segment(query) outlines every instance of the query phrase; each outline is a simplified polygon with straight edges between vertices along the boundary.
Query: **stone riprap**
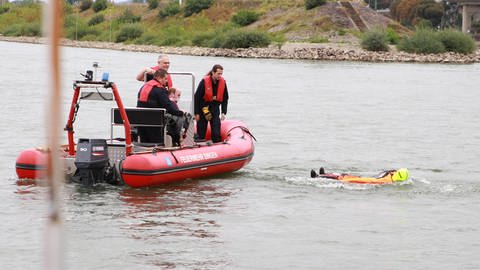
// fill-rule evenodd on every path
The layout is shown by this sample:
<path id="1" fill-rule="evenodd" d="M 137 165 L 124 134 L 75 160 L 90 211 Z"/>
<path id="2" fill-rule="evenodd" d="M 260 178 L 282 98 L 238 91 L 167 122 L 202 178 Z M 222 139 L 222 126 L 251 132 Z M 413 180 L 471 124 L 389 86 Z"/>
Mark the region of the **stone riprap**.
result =
<path id="1" fill-rule="evenodd" d="M 364 50 L 357 46 L 331 43 L 321 44 L 298 44 L 294 43 L 281 46 L 271 46 L 267 48 L 226 49 L 220 48 L 186 47 L 162 47 L 151 45 L 139 45 L 105 42 L 83 41 L 62 40 L 62 46 L 108 49 L 156 53 L 177 54 L 181 55 L 206 56 L 248 58 L 296 59 L 309 60 L 350 61 L 379 62 L 410 62 L 433 63 L 454 63 L 459 64 L 480 63 L 480 49 L 472 54 L 467 55 L 449 52 L 440 54 L 416 54 L 400 52 L 393 49 L 389 52 L 372 52 Z M 46 43 L 47 39 L 35 37 L 10 37 L 0 36 L 1 41 L 36 43 Z"/>

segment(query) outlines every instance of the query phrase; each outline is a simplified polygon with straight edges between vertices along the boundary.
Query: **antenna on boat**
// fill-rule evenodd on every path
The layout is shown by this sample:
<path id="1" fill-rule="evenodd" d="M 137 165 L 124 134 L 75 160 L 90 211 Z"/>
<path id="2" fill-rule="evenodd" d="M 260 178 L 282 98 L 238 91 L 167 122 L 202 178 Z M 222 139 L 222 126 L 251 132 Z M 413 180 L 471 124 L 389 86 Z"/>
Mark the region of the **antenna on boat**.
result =
<path id="1" fill-rule="evenodd" d="M 46 131 L 48 140 L 48 145 L 51 153 L 47 159 L 46 179 L 49 186 L 48 206 L 48 217 L 46 227 L 46 237 L 45 241 L 46 254 L 44 268 L 50 270 L 63 269 L 62 244 L 63 244 L 62 233 L 63 227 L 61 213 L 60 189 L 63 178 L 61 168 L 61 161 L 56 151 L 59 147 L 59 141 L 61 130 L 60 119 L 62 114 L 60 110 L 62 97 L 61 89 L 60 46 L 60 42 L 63 23 L 63 0 L 52 0 L 45 6 L 48 10 L 44 14 L 44 18 L 48 26 L 48 46 L 50 66 L 49 79 L 51 89 L 50 93 L 49 104 L 46 104 L 47 112 L 47 127 Z"/>
<path id="2" fill-rule="evenodd" d="M 93 65 L 92 65 L 95 71 L 94 70 L 94 75 L 93 80 L 96 81 L 97 77 L 97 70 L 99 67 L 98 62 L 93 62 Z"/>

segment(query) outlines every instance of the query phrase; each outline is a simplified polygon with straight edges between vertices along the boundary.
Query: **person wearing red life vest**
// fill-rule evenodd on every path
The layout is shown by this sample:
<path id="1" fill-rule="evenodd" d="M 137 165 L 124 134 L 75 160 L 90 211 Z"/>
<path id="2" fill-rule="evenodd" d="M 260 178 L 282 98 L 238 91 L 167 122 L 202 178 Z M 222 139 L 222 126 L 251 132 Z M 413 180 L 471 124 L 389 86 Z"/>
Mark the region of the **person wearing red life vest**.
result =
<path id="1" fill-rule="evenodd" d="M 155 71 L 153 79 L 145 83 L 138 92 L 137 107 L 150 108 L 162 108 L 166 109 L 166 112 L 172 115 L 171 117 L 173 121 L 170 121 L 167 126 L 167 132 L 172 138 L 173 146 L 180 146 L 180 131 L 185 121 L 184 112 L 178 109 L 178 108 L 169 98 L 167 89 L 165 87 L 167 80 L 167 71 L 162 69 Z M 155 127 L 138 127 L 138 134 L 142 143 L 163 143 L 163 129 Z"/>
<path id="2" fill-rule="evenodd" d="M 194 108 L 195 118 L 197 122 L 197 140 L 205 140 L 206 132 L 208 123 L 210 123 L 211 133 L 211 138 L 214 143 L 221 141 L 220 129 L 221 125 L 221 120 L 225 119 L 227 113 L 228 101 L 229 96 L 226 82 L 223 77 L 223 67 L 217 64 L 212 67 L 210 72 L 201 80 L 194 95 Z"/>
<path id="3" fill-rule="evenodd" d="M 168 72 L 168 70 L 170 65 L 170 61 L 168 55 L 159 55 L 157 62 L 157 66 L 143 68 L 137 75 L 136 78 L 139 81 L 145 81 L 145 82 L 149 81 L 153 79 L 153 75 L 156 70 L 162 69 Z M 167 80 L 166 85 L 167 89 L 171 88 L 173 84 L 172 81 L 170 74 L 167 75 Z"/>

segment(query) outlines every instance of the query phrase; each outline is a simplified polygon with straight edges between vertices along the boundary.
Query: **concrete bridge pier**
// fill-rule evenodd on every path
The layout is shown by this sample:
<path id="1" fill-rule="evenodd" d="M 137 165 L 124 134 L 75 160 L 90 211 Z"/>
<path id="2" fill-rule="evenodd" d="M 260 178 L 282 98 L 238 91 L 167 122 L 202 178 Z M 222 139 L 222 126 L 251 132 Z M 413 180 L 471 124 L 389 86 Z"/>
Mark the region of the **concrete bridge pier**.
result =
<path id="1" fill-rule="evenodd" d="M 460 0 L 456 2 L 459 3 L 457 4 L 463 8 L 461 10 L 462 14 L 462 32 L 465 33 L 469 33 L 471 29 L 472 22 L 472 18 L 475 16 L 479 16 L 480 14 L 480 1 L 478 0 Z"/>

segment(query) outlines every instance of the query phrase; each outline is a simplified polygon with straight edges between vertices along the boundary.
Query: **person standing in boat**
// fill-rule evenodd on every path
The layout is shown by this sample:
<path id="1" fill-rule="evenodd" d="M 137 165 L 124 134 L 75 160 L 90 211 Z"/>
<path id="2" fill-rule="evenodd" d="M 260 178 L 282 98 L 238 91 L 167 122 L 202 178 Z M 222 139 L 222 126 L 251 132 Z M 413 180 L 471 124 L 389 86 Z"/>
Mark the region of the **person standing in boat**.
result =
<path id="1" fill-rule="evenodd" d="M 137 107 L 148 108 L 162 108 L 166 109 L 166 112 L 172 115 L 172 121 L 168 122 L 167 129 L 168 133 L 172 138 L 173 146 L 180 146 L 180 133 L 181 129 L 184 125 L 185 119 L 183 111 L 179 110 L 177 106 L 170 100 L 168 91 L 165 87 L 168 79 L 168 75 L 167 71 L 163 69 L 159 69 L 153 73 L 153 79 L 145 83 L 141 88 L 138 93 Z M 163 129 L 155 127 L 139 127 L 138 130 L 141 142 L 150 143 L 163 143 Z"/>
<path id="2" fill-rule="evenodd" d="M 222 141 L 220 133 L 221 127 L 221 121 L 226 118 L 229 97 L 226 82 L 223 77 L 223 66 L 217 64 L 212 67 L 210 72 L 201 80 L 194 95 L 194 107 L 195 119 L 197 122 L 197 140 L 204 140 L 206 135 L 207 126 L 210 122 L 211 134 L 211 138 L 214 143 Z"/>
<path id="3" fill-rule="evenodd" d="M 137 75 L 136 78 L 138 81 L 142 81 L 146 82 L 153 79 L 153 75 L 156 70 L 162 69 L 168 72 L 168 70 L 170 66 L 170 61 L 168 55 L 162 54 L 163 55 L 159 55 L 157 62 L 157 66 L 151 67 L 146 67 L 141 70 Z M 172 87 L 172 80 L 170 74 L 167 75 L 168 80 L 167 78 L 166 88 L 168 89 Z"/>

